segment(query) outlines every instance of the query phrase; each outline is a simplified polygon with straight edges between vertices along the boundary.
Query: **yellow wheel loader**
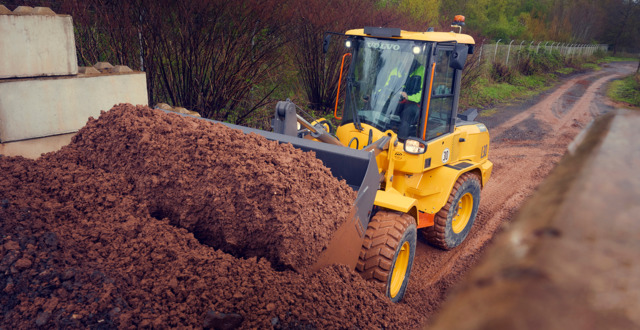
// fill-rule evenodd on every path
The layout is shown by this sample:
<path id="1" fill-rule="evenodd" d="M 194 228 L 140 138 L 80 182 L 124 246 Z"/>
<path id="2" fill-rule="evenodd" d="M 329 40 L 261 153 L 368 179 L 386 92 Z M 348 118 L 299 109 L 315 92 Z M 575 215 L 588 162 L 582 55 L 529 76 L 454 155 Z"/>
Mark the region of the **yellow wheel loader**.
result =
<path id="1" fill-rule="evenodd" d="M 397 29 L 368 27 L 345 32 L 347 53 L 342 57 L 342 66 L 349 66 L 340 80 L 345 89 L 337 94 L 335 117 L 341 121 L 335 132 L 326 119 L 310 122 L 296 113 L 296 106 L 288 101 L 278 102 L 272 124 L 273 132 L 260 131 L 234 125 L 230 126 L 314 152 L 337 178 L 345 180 L 358 194 L 350 219 L 339 228 L 313 268 L 335 263 L 345 264 L 361 273 L 364 278 L 384 283 L 387 297 L 395 302 L 400 301 L 406 289 L 416 249 L 417 233 L 421 232 L 430 244 L 445 250 L 458 246 L 467 236 L 477 215 L 481 189 L 490 177 L 493 165 L 488 159 L 489 134 L 485 125 L 473 121 L 473 113 L 458 114 L 458 100 L 462 70 L 468 54 L 473 52 L 474 40 L 468 35 L 452 32 L 410 32 Z"/>

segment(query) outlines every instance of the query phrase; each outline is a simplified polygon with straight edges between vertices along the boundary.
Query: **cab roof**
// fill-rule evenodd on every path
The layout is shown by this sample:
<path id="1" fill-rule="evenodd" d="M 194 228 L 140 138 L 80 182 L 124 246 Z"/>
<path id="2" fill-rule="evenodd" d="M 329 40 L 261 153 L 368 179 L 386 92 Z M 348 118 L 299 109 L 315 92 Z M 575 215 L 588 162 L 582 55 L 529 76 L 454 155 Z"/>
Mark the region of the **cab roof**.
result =
<path id="1" fill-rule="evenodd" d="M 456 41 L 457 43 L 468 44 L 475 44 L 474 38 L 468 35 L 452 32 L 416 32 L 400 30 L 400 36 L 376 35 L 376 33 L 370 34 L 365 34 L 365 29 L 352 29 L 354 30 L 349 30 L 345 33 L 346 35 L 370 37 L 393 39 L 410 40 L 415 40 L 437 42 L 447 42 Z M 375 30 L 378 28 L 374 28 L 370 30 Z"/>

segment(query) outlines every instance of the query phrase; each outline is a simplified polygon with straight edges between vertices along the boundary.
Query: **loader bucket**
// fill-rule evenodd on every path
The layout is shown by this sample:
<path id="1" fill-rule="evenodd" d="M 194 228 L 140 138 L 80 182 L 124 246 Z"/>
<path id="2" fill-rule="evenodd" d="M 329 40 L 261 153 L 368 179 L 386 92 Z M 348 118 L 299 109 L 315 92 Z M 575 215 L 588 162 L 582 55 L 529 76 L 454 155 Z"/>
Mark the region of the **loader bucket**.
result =
<path id="1" fill-rule="evenodd" d="M 328 245 L 315 262 L 308 270 L 315 271 L 329 265 L 336 264 L 344 264 L 354 271 L 360 253 L 366 229 L 370 219 L 376 194 L 379 187 L 380 177 L 374 153 L 331 144 L 323 143 L 297 137 L 221 122 L 199 117 L 195 118 L 223 124 L 231 128 L 240 130 L 247 134 L 254 133 L 262 136 L 270 140 L 288 143 L 304 151 L 314 151 L 317 157 L 329 168 L 333 175 L 340 180 L 344 179 L 349 186 L 357 192 L 357 197 L 349 212 L 347 219 L 335 232 Z M 308 184 L 312 189 L 314 182 L 304 182 Z M 189 115 L 177 113 L 178 115 L 189 116 Z"/>
<path id="2" fill-rule="evenodd" d="M 347 184 L 357 192 L 357 197 L 346 220 L 333 235 L 328 246 L 320 255 L 310 270 L 315 271 L 325 266 L 333 264 L 343 264 L 349 266 L 353 271 L 358 260 L 365 232 L 369 222 L 375 198 L 379 186 L 380 178 L 375 157 L 373 153 L 310 140 L 226 123 L 221 123 L 231 128 L 240 130 L 246 133 L 256 133 L 270 140 L 278 141 L 282 143 L 288 143 L 304 151 L 314 151 L 316 155 L 331 171 L 336 178 L 345 180 Z M 306 182 L 310 186 L 312 190 L 313 182 Z"/>

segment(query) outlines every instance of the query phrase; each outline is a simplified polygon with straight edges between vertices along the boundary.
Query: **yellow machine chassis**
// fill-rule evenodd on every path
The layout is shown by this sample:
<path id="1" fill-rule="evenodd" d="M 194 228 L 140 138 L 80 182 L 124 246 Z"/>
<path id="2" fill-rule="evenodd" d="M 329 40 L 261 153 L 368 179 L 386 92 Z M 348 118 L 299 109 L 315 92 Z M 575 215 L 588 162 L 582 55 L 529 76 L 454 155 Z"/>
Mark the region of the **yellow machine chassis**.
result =
<path id="1" fill-rule="evenodd" d="M 462 126 L 457 126 L 453 133 L 428 141 L 426 153 L 419 155 L 411 154 L 404 151 L 404 146 L 393 131 L 383 132 L 363 123 L 363 131 L 357 130 L 352 123 L 338 127 L 336 135 L 340 141 L 353 141 L 351 147 L 357 145 L 361 148 L 367 144 L 370 130 L 373 142 L 387 134 L 392 137 L 388 150 L 380 153 L 376 159 L 382 177 L 380 188 L 376 195 L 374 205 L 384 208 L 410 214 L 416 221 L 418 228 L 433 226 L 433 217 L 446 203 L 455 183 L 460 176 L 468 172 L 475 172 L 479 177 L 483 186 L 489 179 L 493 165 L 488 159 L 489 135 L 485 126 L 479 123 L 473 123 Z"/>

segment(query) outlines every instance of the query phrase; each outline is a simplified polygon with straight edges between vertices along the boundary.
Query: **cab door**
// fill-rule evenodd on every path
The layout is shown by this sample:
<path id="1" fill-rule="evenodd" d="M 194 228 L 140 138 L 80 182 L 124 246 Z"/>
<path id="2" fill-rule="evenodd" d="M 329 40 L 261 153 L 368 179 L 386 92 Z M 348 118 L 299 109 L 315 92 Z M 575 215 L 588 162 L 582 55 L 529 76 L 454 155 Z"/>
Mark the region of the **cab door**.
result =
<path id="1" fill-rule="evenodd" d="M 427 118 L 422 137 L 428 143 L 427 152 L 431 159 L 430 169 L 448 163 L 451 159 L 453 144 L 452 134 L 455 127 L 455 110 L 457 106 L 458 99 L 456 91 L 460 79 L 459 74 L 460 70 L 456 70 L 450 67 L 450 56 L 454 49 L 454 45 L 438 45 L 433 54 L 429 74 L 430 80 L 428 88 L 430 88 L 425 109 L 425 113 Z"/>

